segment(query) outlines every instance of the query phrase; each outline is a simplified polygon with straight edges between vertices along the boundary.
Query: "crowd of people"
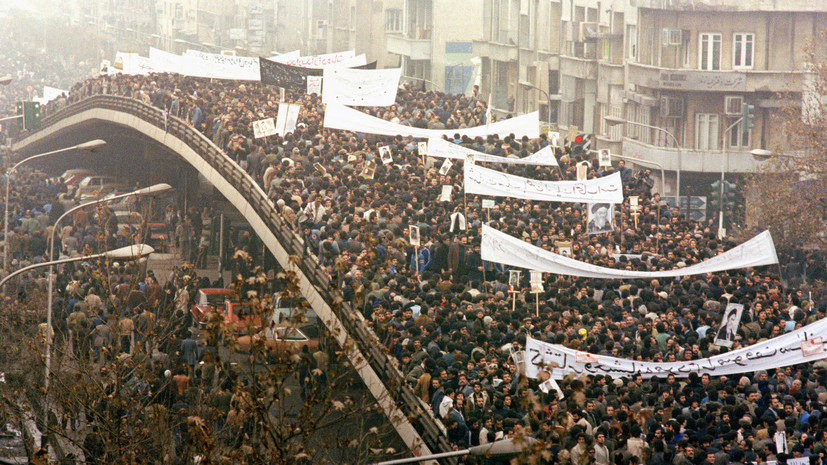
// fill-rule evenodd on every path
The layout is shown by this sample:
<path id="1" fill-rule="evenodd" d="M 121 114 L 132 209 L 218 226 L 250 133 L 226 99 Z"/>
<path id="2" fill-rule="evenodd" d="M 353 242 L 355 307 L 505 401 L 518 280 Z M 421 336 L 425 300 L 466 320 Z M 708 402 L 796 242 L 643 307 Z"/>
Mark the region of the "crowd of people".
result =
<path id="1" fill-rule="evenodd" d="M 481 196 L 463 196 L 461 163 L 440 174 L 441 161 L 419 155 L 416 140 L 409 137 L 383 137 L 325 129 L 323 123 L 324 107 L 319 96 L 287 92 L 288 101 L 302 105 L 297 129 L 288 135 L 254 139 L 251 122 L 277 114 L 279 91 L 259 84 L 203 80 L 172 75 L 129 76 L 121 75 L 90 79 L 73 86 L 68 96 L 47 106 L 48 112 L 95 94 L 113 94 L 139 99 L 187 121 L 243 167 L 265 190 L 284 219 L 304 241 L 306 253 L 316 255 L 323 270 L 340 283 L 343 297 L 362 313 L 419 398 L 444 425 L 448 439 L 458 449 L 524 433 L 545 441 L 539 463 L 601 464 L 688 464 L 763 463 L 804 456 L 819 464 L 827 449 L 827 363 L 820 362 L 732 376 L 691 373 L 686 378 L 570 376 L 560 382 L 562 393 L 540 391 L 536 380 L 527 380 L 511 354 L 525 347 L 526 336 L 587 352 L 643 361 L 697 360 L 778 336 L 826 316 L 824 254 L 794 246 L 779 250 L 783 268 L 766 267 L 671 279 L 607 280 L 545 275 L 542 292 L 530 295 L 527 271 L 520 282 L 508 284 L 509 267 L 481 260 L 480 227 L 484 223 L 541 248 L 596 265 L 625 270 L 654 271 L 682 268 L 714 257 L 737 244 L 717 238 L 714 221 L 697 221 L 667 204 L 653 188 L 649 171 L 634 173 L 621 162 L 600 168 L 591 153 L 555 147 L 559 167 L 497 166 L 499 170 L 540 180 L 575 180 L 577 162 L 590 161 L 589 179 L 619 171 L 624 184 L 624 203 L 615 206 L 612 227 L 587 235 L 586 205 L 496 198 L 496 206 L 483 210 Z M 475 97 L 400 89 L 395 106 L 362 110 L 387 121 L 424 128 L 457 129 L 485 124 L 485 102 Z M 506 137 L 450 137 L 453 142 L 489 154 L 522 158 L 551 143 L 545 134 L 537 139 Z M 713 344 L 728 303 L 745 305 L 731 349 Z M 408 242 L 411 225 L 420 228 L 421 246 L 415 247 Z M 393 160 L 385 165 L 378 156 L 380 147 L 389 146 Z M 633 216 L 628 196 L 637 195 L 641 209 Z M 452 186 L 453 199 L 441 199 L 443 186 Z M 183 283 L 171 281 L 170 295 Z"/>

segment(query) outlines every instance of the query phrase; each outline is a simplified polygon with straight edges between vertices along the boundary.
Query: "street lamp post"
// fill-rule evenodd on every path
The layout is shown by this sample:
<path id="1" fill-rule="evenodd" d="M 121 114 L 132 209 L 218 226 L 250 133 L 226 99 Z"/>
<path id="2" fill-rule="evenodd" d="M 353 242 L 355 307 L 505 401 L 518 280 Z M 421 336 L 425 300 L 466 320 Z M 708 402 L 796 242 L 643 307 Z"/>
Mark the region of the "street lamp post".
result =
<path id="1" fill-rule="evenodd" d="M 547 118 L 549 123 L 551 123 L 551 109 L 552 107 L 551 102 L 551 98 L 548 92 L 541 88 L 536 86 L 528 81 L 519 81 L 520 85 L 532 88 L 544 94 L 547 100 Z"/>
<path id="2" fill-rule="evenodd" d="M 49 258 L 49 263 L 52 263 L 54 259 L 54 248 L 55 236 L 60 221 L 69 215 L 79 210 L 87 207 L 133 196 L 139 196 L 156 195 L 171 190 L 171 185 L 162 183 L 128 193 L 118 195 L 108 198 L 93 201 L 78 205 L 64 212 L 54 223 L 50 239 Z M 47 339 L 45 359 L 45 374 L 44 388 L 48 392 L 49 382 L 50 365 L 51 359 L 51 333 L 53 309 L 53 285 L 54 281 L 53 268 L 50 264 L 49 268 L 47 306 Z"/>
<path id="3" fill-rule="evenodd" d="M 0 287 L 4 286 L 11 279 L 21 274 L 37 268 L 50 266 L 50 290 L 52 283 L 52 273 L 51 268 L 55 265 L 60 265 L 74 262 L 97 259 L 118 260 L 125 260 L 144 257 L 149 255 L 155 251 L 151 246 L 144 244 L 136 244 L 129 246 L 101 253 L 33 264 L 15 271 L 4 278 L 0 282 Z M 46 367 L 44 383 L 44 392 L 48 393 L 49 380 L 50 376 L 50 359 L 52 334 L 51 323 L 51 312 L 47 315 L 46 338 Z M 48 403 L 44 401 L 44 426 L 47 422 L 48 418 Z M 52 296 L 50 291 L 49 298 L 49 308 L 51 308 Z"/>
<path id="4" fill-rule="evenodd" d="M 612 126 L 620 124 L 629 124 L 656 130 L 663 132 L 672 139 L 678 151 L 678 166 L 676 172 L 676 204 L 680 211 L 681 207 L 681 180 L 682 158 L 682 148 L 676 137 L 669 131 L 663 128 L 646 124 L 628 120 L 623 118 L 609 115 L 604 117 L 604 119 L 608 124 Z"/>
<path id="5" fill-rule="evenodd" d="M 10 179 L 11 173 L 23 164 L 33 160 L 60 153 L 77 149 L 95 151 L 107 143 L 103 140 L 97 139 L 73 146 L 31 156 L 22 160 L 10 168 L 6 173 L 4 225 L 4 271 L 8 271 L 9 251 L 8 229 L 9 217 L 8 210 L 9 202 L 9 195 Z"/>

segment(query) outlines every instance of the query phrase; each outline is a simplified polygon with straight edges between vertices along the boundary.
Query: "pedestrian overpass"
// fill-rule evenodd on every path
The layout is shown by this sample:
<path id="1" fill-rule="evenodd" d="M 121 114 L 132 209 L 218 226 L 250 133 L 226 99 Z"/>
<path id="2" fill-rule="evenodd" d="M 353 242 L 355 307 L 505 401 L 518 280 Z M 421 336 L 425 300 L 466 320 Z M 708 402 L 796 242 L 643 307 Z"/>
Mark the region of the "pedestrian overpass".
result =
<path id="1" fill-rule="evenodd" d="M 209 139 L 178 118 L 166 117 L 162 110 L 129 98 L 102 95 L 91 97 L 69 105 L 43 119 L 41 129 L 21 136 L 12 147 L 16 159 L 70 145 L 70 141 L 117 137 L 161 150 L 157 157 L 171 157 L 192 167 L 212 184 L 245 218 L 283 268 L 296 274 L 301 292 L 342 348 L 383 411 L 402 439 L 416 456 L 450 451 L 442 425 L 436 422 L 405 382 L 403 376 L 381 349 L 378 338 L 367 325 L 362 315 L 343 300 L 335 282 L 322 272 L 316 258 L 305 254 L 300 239 L 281 219 L 274 205 L 255 181 Z M 150 169 L 136 160 L 133 166 L 120 166 L 119 169 L 135 170 Z"/>

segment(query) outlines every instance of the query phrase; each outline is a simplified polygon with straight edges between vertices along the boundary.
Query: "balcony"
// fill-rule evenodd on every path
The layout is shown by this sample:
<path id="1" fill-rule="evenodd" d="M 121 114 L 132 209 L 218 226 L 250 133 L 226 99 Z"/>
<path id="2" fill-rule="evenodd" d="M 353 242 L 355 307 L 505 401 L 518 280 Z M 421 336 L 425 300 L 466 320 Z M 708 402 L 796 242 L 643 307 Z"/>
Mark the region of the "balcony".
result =
<path id="1" fill-rule="evenodd" d="M 715 151 L 707 150 L 684 149 L 680 150 L 674 148 L 656 146 L 625 137 L 622 142 L 622 152 L 625 157 L 657 163 L 668 171 L 676 171 L 680 168 L 681 172 L 720 173 L 722 166 L 722 157 L 726 157 L 726 173 L 755 173 L 761 164 L 748 150 L 733 149 L 725 152 L 720 150 Z"/>
<path id="2" fill-rule="evenodd" d="M 560 73 L 580 79 L 587 80 L 596 80 L 598 76 L 598 61 L 595 59 L 588 59 L 564 55 L 560 55 L 559 59 L 560 65 Z"/>
<path id="3" fill-rule="evenodd" d="M 517 61 L 517 56 L 518 50 L 516 44 L 508 44 L 482 40 L 473 40 L 473 48 L 474 54 L 495 61 L 504 62 Z"/>
<path id="4" fill-rule="evenodd" d="M 800 89 L 804 78 L 804 73 L 799 71 L 763 70 L 709 71 L 669 68 L 633 63 L 628 63 L 628 83 L 652 89 L 683 91 L 755 92 L 788 92 L 794 89 Z"/>
<path id="5" fill-rule="evenodd" d="M 411 60 L 430 60 L 432 57 L 432 43 L 431 39 L 412 39 L 398 33 L 386 33 L 387 45 L 387 52 L 407 57 Z"/>

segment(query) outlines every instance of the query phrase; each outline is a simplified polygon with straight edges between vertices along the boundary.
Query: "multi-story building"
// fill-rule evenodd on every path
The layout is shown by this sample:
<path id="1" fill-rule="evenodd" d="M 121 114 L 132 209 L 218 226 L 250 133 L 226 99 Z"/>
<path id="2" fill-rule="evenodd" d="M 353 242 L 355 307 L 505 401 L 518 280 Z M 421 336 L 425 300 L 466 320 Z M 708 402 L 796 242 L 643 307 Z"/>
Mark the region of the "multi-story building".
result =
<path id="1" fill-rule="evenodd" d="M 483 0 L 403 0 L 401 9 L 391 8 L 386 10 L 387 30 L 387 51 L 400 57 L 401 73 L 409 79 L 423 81 L 431 88 L 452 93 L 465 93 L 474 81 L 475 68 L 478 64 L 473 51 L 473 41 L 483 37 Z"/>
<path id="2" fill-rule="evenodd" d="M 681 194 L 705 195 L 709 180 L 719 173 L 739 173 L 755 171 L 759 162 L 755 151 L 785 146 L 785 134 L 778 128 L 783 118 L 779 93 L 800 93 L 805 77 L 804 49 L 808 42 L 817 40 L 827 21 L 827 3 L 799 0 L 771 3 L 755 0 L 718 0 L 694 1 L 630 0 L 637 13 L 636 24 L 627 27 L 624 102 L 623 114 L 618 115 L 615 105 L 601 115 L 601 125 L 595 129 L 601 144 L 627 156 L 658 163 L 671 175 L 665 192 L 672 196 L 679 188 Z M 612 133 L 604 123 L 606 114 L 630 121 L 623 134 Z M 741 117 L 750 107 L 755 127 L 745 127 Z"/>
<path id="3" fill-rule="evenodd" d="M 667 185 L 655 187 L 665 195 L 686 194 L 703 195 L 713 175 L 754 171 L 759 163 L 754 151 L 784 146 L 784 133 L 771 129 L 781 115 L 779 92 L 800 92 L 805 78 L 804 46 L 815 40 L 827 22 L 827 4 L 795 0 L 769 4 L 759 0 L 613 0 L 484 0 L 484 35 L 473 47 L 482 60 L 482 93 L 493 92 L 494 108 L 523 113 L 537 109 L 563 132 L 572 127 L 595 137 L 592 148 L 609 148 L 613 153 L 637 160 L 635 164 L 663 170 Z M 753 106 L 754 127 L 748 129 L 739 122 L 746 104 Z"/>

